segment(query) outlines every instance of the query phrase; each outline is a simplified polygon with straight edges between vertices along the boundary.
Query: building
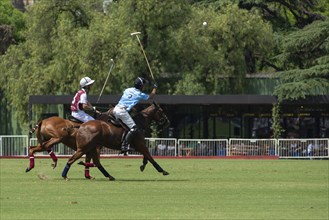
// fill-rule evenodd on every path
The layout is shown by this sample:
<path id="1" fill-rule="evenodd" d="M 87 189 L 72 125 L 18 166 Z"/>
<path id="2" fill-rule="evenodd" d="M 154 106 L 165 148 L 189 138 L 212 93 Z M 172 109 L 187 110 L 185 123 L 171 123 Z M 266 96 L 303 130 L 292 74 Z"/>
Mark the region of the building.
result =
<path id="1" fill-rule="evenodd" d="M 202 138 L 206 139 L 221 138 L 268 138 L 272 137 L 272 110 L 273 104 L 277 102 L 275 96 L 267 95 L 206 95 L 196 96 L 178 95 L 174 96 L 166 95 L 157 95 L 156 100 L 166 112 L 167 115 L 171 122 L 169 127 L 161 130 L 160 137 L 190 138 Z M 304 100 L 282 103 L 281 123 L 285 131 L 281 136 L 285 138 L 318 138 L 329 137 L 329 95 L 325 96 L 310 97 Z M 42 117 L 48 117 L 54 115 L 66 118 L 70 113 L 70 103 L 73 96 L 30 96 L 29 109 L 30 121 L 36 122 L 40 117 L 34 113 L 33 106 L 38 105 L 47 105 L 48 113 L 43 113 Z M 120 97 L 115 95 L 103 95 L 97 106 L 103 111 L 116 104 Z M 96 103 L 98 96 L 89 96 L 90 103 Z M 142 108 L 148 105 L 146 101 L 137 107 Z"/>

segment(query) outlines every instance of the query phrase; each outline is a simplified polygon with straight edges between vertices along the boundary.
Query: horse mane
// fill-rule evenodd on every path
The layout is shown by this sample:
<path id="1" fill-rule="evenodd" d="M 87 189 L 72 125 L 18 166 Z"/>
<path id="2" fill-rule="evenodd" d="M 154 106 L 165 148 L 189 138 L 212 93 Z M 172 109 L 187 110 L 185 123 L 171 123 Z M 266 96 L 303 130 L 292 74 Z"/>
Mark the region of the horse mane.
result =
<path id="1" fill-rule="evenodd" d="M 135 122 L 137 126 L 137 127 L 145 129 L 147 126 L 150 120 L 146 120 L 151 118 L 148 117 L 148 112 L 152 111 L 152 110 L 157 108 L 157 107 L 154 103 L 152 104 L 138 113 L 134 116 L 132 117 Z"/>

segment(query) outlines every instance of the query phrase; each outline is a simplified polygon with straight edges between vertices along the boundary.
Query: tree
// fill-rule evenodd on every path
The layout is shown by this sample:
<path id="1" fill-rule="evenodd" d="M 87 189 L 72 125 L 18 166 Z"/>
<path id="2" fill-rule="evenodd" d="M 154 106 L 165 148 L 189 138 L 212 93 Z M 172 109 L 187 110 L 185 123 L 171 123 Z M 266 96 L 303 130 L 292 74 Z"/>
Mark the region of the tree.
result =
<path id="1" fill-rule="evenodd" d="M 272 39 L 272 30 L 270 25 L 262 20 L 258 14 L 239 9 L 237 5 L 229 4 L 218 11 L 215 7 L 195 7 L 188 23 L 180 29 L 175 32 L 175 47 L 174 51 L 175 63 L 178 68 L 170 72 L 182 72 L 182 79 L 177 83 L 175 94 L 216 94 L 231 93 L 229 94 L 243 93 L 244 83 L 244 79 L 247 73 L 254 73 L 259 70 L 260 64 L 262 60 L 266 59 L 271 50 L 273 44 Z M 207 27 L 202 25 L 202 21 L 208 21 Z"/>
<path id="2" fill-rule="evenodd" d="M 97 79 L 91 95 L 99 94 L 108 73 L 111 57 L 115 62 L 115 67 L 103 94 L 120 94 L 125 87 L 129 86 L 137 74 L 150 79 L 149 71 L 135 36 L 130 36 L 132 32 L 141 31 L 140 38 L 151 65 L 154 74 L 160 85 L 159 92 L 165 94 L 236 94 L 244 92 L 245 75 L 257 72 L 272 72 L 278 69 L 286 71 L 295 70 L 304 70 L 325 65 L 326 53 L 324 48 L 318 50 L 315 41 L 307 47 L 313 51 L 303 51 L 303 56 L 298 57 L 298 49 L 303 47 L 296 48 L 295 54 L 288 53 L 295 43 L 299 42 L 299 36 L 293 37 L 293 29 L 273 33 L 271 24 L 264 19 L 263 11 L 254 6 L 248 8 L 246 4 L 254 2 L 265 4 L 274 11 L 280 1 L 244 1 L 245 5 L 238 1 L 216 1 L 136 0 L 110 1 L 105 14 L 103 10 L 102 1 L 96 0 L 81 1 L 77 0 L 59 0 L 55 1 L 38 1 L 26 11 L 25 15 L 28 26 L 25 33 L 26 40 L 10 47 L 0 61 L 0 71 L 5 74 L 0 79 L 0 85 L 6 84 L 6 88 L 2 89 L 4 98 L 14 107 L 20 120 L 27 122 L 26 112 L 29 95 L 52 95 L 73 94 L 79 87 L 79 79 L 85 75 Z M 308 56 L 317 57 L 307 64 Z M 320 28 L 325 28 L 319 25 L 314 33 L 320 33 Z M 291 41 L 280 41 L 287 35 Z M 205 21 L 209 23 L 205 26 L 201 24 Z M 318 14 L 325 16 L 325 11 Z M 315 13 L 318 7 L 314 7 Z"/>
<path id="3" fill-rule="evenodd" d="M 188 6 L 185 2 L 177 3 L 173 0 L 164 2 L 160 1 L 145 1 L 137 0 L 121 1 L 110 6 L 106 15 L 103 14 L 102 5 L 98 0 L 84 1 L 74 0 L 70 1 L 64 0 L 56 1 L 38 1 L 25 12 L 29 25 L 26 31 L 26 41 L 15 47 L 10 48 L 0 61 L 0 70 L 6 74 L 0 81 L 7 84 L 4 95 L 9 104 L 15 107 L 18 119 L 27 123 L 27 116 L 26 112 L 29 95 L 41 94 L 56 95 L 74 93 L 79 87 L 78 83 L 80 78 L 87 75 L 96 79 L 93 94 L 99 92 L 95 88 L 101 88 L 109 67 L 109 61 L 112 57 L 116 63 L 115 70 L 105 92 L 113 94 L 120 94 L 123 88 L 131 84 L 136 75 L 148 75 L 148 70 L 136 39 L 132 37 L 129 33 L 139 30 L 143 31 L 143 43 L 146 51 L 151 58 L 151 63 L 157 74 L 162 68 L 159 61 L 161 56 L 169 56 L 166 45 L 166 35 L 171 32 L 184 16 L 181 12 Z"/>
<path id="4" fill-rule="evenodd" d="M 8 48 L 11 44 L 15 44 L 20 42 L 24 39 L 22 33 L 25 27 L 25 24 L 24 20 L 23 13 L 13 7 L 10 0 L 2 0 L 0 3 L 0 56 L 5 53 Z"/>
<path id="5" fill-rule="evenodd" d="M 250 10 L 254 9 L 260 10 L 266 20 L 272 21 L 272 23 L 276 29 L 289 28 L 292 26 L 295 26 L 299 28 L 302 28 L 307 25 L 312 23 L 317 20 L 322 20 L 325 18 L 321 14 L 316 12 L 317 5 L 321 4 L 325 4 L 324 1 L 312 0 L 293 0 L 295 1 L 287 0 L 274 0 L 270 1 L 264 0 L 239 0 L 239 7 Z"/>
<path id="6" fill-rule="evenodd" d="M 77 58 L 76 51 L 72 54 L 64 54 L 68 49 L 73 47 L 75 40 L 74 35 L 79 28 L 87 28 L 89 19 L 85 9 L 89 5 L 81 5 L 76 1 L 63 1 L 53 1 L 49 2 L 41 1 L 35 4 L 26 11 L 26 17 L 29 24 L 25 34 L 26 40 L 18 45 L 10 47 L 5 55 L 3 55 L 0 64 L 0 68 L 4 75 L 0 80 L 2 85 L 7 85 L 3 92 L 8 104 L 14 106 L 17 117 L 23 122 L 27 122 L 27 116 L 26 112 L 29 95 L 36 94 L 63 94 L 63 92 L 72 91 L 72 80 L 79 69 L 74 68 L 76 61 L 70 62 L 73 55 Z M 63 41 L 64 36 L 66 37 Z"/>
<path id="7" fill-rule="evenodd" d="M 278 96 L 279 100 L 294 100 L 304 98 L 309 95 L 320 95 L 329 94 L 329 20 L 318 21 L 311 24 L 300 30 L 290 33 L 282 39 L 282 53 L 277 56 L 277 60 L 285 71 L 280 72 L 279 74 L 281 82 L 275 89 L 275 94 Z"/>
<path id="8" fill-rule="evenodd" d="M 275 137 L 279 138 L 283 130 L 280 121 L 280 106 L 283 100 L 294 100 L 303 99 L 308 96 L 317 95 L 325 95 L 329 94 L 329 20 L 317 21 L 307 26 L 300 30 L 292 32 L 285 36 L 284 34 L 280 39 L 281 53 L 276 58 L 277 64 L 282 66 L 283 71 L 279 72 L 280 83 L 275 89 L 274 93 L 278 98 L 278 104 L 273 107 L 272 117 L 273 119 L 273 128 Z"/>

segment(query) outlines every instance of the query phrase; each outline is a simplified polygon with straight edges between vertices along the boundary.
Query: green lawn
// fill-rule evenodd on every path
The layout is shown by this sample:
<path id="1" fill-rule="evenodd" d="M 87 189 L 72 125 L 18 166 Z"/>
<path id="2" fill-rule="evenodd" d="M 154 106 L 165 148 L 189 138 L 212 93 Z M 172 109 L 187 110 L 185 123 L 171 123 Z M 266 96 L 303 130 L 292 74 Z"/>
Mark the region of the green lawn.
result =
<path id="1" fill-rule="evenodd" d="M 29 173 L 25 173 L 25 169 L 28 164 L 28 159 L 0 159 L 1 188 L 0 201 L 0 219 L 44 219 L 141 219 L 254 219 L 274 220 L 291 219 L 297 220 L 306 219 L 328 219 L 329 213 L 329 160 L 244 160 L 198 159 L 157 159 L 157 161 L 170 175 L 164 176 L 156 171 L 150 163 L 143 173 L 139 172 L 142 159 L 102 159 L 103 166 L 118 180 L 109 182 L 95 167 L 91 172 L 96 180 L 85 180 L 83 176 L 83 167 L 74 163 L 69 173 L 70 181 L 64 181 L 60 176 L 67 159 L 59 160 L 58 167 L 54 170 L 50 168 L 51 160 L 36 158 L 36 168 Z"/>

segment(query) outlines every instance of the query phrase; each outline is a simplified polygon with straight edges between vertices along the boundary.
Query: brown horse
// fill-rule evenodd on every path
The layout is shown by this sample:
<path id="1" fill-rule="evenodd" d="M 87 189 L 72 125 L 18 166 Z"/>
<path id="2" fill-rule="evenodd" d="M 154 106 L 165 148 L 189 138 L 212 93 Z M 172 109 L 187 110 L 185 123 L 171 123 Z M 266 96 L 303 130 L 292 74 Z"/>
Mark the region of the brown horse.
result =
<path id="1" fill-rule="evenodd" d="M 95 120 L 87 122 L 81 125 L 77 132 L 76 138 L 77 146 L 77 151 L 68 161 L 62 173 L 62 178 L 67 179 L 67 174 L 72 164 L 82 156 L 88 152 L 89 152 L 93 159 L 95 166 L 102 172 L 104 176 L 109 178 L 109 180 L 115 180 L 103 167 L 100 162 L 99 157 L 97 157 L 96 146 L 102 146 L 113 149 L 120 150 L 121 146 L 122 138 L 126 130 L 122 126 L 118 126 L 102 121 Z M 154 103 L 134 116 L 133 118 L 137 125 L 138 129 L 131 139 L 131 145 L 135 150 L 143 155 L 143 164 L 139 167 L 142 172 L 145 168 L 146 164 L 150 161 L 158 172 L 160 172 L 164 175 L 168 175 L 169 173 L 161 168 L 152 157 L 146 145 L 144 131 L 141 129 L 145 129 L 149 127 L 151 121 L 157 121 L 161 126 L 169 122 L 161 107 Z"/>
<path id="2" fill-rule="evenodd" d="M 67 120 L 60 117 L 55 116 L 39 121 L 38 123 L 30 132 L 30 137 L 35 131 L 38 142 L 37 145 L 29 147 L 29 158 L 30 162 L 28 168 L 26 168 L 26 173 L 33 169 L 35 165 L 34 160 L 34 153 L 38 152 L 47 151 L 52 159 L 53 161 L 52 166 L 54 169 L 57 165 L 57 157 L 51 149 L 55 144 L 62 143 L 75 151 L 77 150 L 76 141 L 76 133 L 82 122 L 78 121 Z M 107 121 L 109 117 L 108 116 L 111 110 L 108 111 L 96 117 L 99 120 Z M 89 169 L 90 168 L 86 167 L 85 172 L 85 177 L 89 179 L 90 178 Z M 91 157 L 88 152 L 86 155 L 86 162 L 91 162 Z M 97 153 L 100 154 L 100 147 L 97 147 Z"/>

